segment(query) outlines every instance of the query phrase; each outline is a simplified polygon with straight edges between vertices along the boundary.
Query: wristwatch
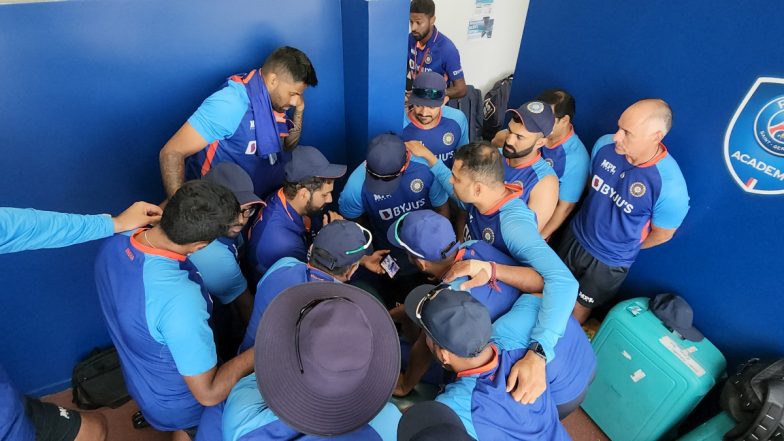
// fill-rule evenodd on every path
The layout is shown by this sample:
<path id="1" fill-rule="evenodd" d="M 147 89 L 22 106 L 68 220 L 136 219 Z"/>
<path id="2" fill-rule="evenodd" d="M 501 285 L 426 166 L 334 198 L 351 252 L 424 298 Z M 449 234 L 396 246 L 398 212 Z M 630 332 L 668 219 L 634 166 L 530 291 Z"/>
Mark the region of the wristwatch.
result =
<path id="1" fill-rule="evenodd" d="M 534 340 L 529 344 L 528 349 L 530 351 L 534 353 L 538 356 L 542 358 L 545 362 L 547 361 L 547 357 L 545 352 L 544 349 L 540 343 Z"/>

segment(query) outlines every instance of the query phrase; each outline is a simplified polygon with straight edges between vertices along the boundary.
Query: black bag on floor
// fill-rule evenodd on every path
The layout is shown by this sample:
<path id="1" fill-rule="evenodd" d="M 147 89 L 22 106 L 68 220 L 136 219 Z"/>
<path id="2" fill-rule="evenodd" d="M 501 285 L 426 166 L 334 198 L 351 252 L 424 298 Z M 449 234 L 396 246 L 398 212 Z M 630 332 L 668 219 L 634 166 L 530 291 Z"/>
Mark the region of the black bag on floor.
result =
<path id="1" fill-rule="evenodd" d="M 72 385 L 73 401 L 80 409 L 91 410 L 106 406 L 115 409 L 130 400 L 124 380 L 117 352 L 114 347 L 103 349 L 96 349 L 91 352 L 86 359 L 78 363 L 74 368 L 72 376 Z"/>
<path id="2" fill-rule="evenodd" d="M 725 434 L 723 440 L 728 441 L 744 440 L 761 441 L 784 440 L 784 358 L 773 361 L 764 361 L 754 358 L 742 364 L 736 374 L 727 380 L 721 394 L 721 405 L 738 423 L 735 428 Z"/>

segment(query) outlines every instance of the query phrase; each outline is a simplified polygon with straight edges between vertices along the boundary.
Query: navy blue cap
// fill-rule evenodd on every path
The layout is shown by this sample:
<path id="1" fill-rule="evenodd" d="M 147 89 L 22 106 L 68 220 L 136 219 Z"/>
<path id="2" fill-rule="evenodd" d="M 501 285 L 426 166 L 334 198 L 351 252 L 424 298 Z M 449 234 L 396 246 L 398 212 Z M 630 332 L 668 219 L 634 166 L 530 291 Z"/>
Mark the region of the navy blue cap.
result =
<path id="1" fill-rule="evenodd" d="M 449 219 L 431 210 L 419 210 L 404 214 L 390 226 L 387 232 L 387 238 L 390 244 L 396 247 L 404 249 L 415 257 L 429 261 L 439 261 L 444 259 L 459 248 L 454 231 Z"/>
<path id="2" fill-rule="evenodd" d="M 256 203 L 263 203 L 262 199 L 254 193 L 254 186 L 252 181 L 245 170 L 235 163 L 227 162 L 223 162 L 214 166 L 204 177 L 204 179 L 223 186 L 229 189 L 236 197 L 240 205 Z"/>
<path id="3" fill-rule="evenodd" d="M 517 109 L 510 109 L 506 112 L 513 112 L 521 119 L 527 131 L 534 133 L 542 132 L 544 136 L 549 136 L 552 132 L 555 122 L 555 118 L 552 109 L 550 105 L 541 101 L 531 101 L 524 104 Z"/>
<path id="4" fill-rule="evenodd" d="M 404 143 L 399 136 L 392 133 L 384 133 L 373 138 L 368 145 L 366 164 L 366 178 L 364 184 L 365 188 L 373 194 L 386 195 L 394 193 L 398 188 L 403 171 L 410 159 Z"/>
<path id="5" fill-rule="evenodd" d="M 435 286 L 426 284 L 416 288 L 409 293 L 405 300 L 405 307 L 407 315 L 429 335 L 437 345 L 460 357 L 473 357 L 479 354 L 489 343 L 492 331 L 490 315 L 486 307 L 467 292 L 452 290 L 446 285 Z M 422 302 L 420 318 L 416 314 L 421 301 Z M 430 300 L 425 299 L 429 296 Z"/>
<path id="6" fill-rule="evenodd" d="M 398 424 L 397 441 L 473 441 L 474 439 L 469 436 L 464 425 L 459 417 L 449 406 L 437 401 L 425 401 L 416 404 L 404 412 Z"/>
<path id="7" fill-rule="evenodd" d="M 310 259 L 328 270 L 351 265 L 357 262 L 364 256 L 372 253 L 372 233 L 355 222 L 343 220 L 335 220 L 321 228 L 313 243 Z"/>
<path id="8" fill-rule="evenodd" d="M 443 100 L 447 86 L 446 81 L 442 75 L 432 71 L 426 71 L 417 75 L 412 84 L 412 92 L 409 98 L 408 104 L 431 107 L 440 107 L 444 104 Z"/>
<path id="9" fill-rule="evenodd" d="M 650 309 L 662 322 L 669 329 L 677 332 L 683 337 L 691 341 L 699 342 L 704 338 L 703 334 L 693 326 L 693 311 L 690 305 L 682 297 L 672 294 L 658 294 L 650 303 Z"/>
<path id="10" fill-rule="evenodd" d="M 323 178 L 336 179 L 341 177 L 346 173 L 347 165 L 331 164 L 323 154 L 318 149 L 308 146 L 299 146 L 292 151 L 292 158 L 285 166 L 285 177 L 286 181 L 294 183 L 302 181 L 309 178 Z"/>

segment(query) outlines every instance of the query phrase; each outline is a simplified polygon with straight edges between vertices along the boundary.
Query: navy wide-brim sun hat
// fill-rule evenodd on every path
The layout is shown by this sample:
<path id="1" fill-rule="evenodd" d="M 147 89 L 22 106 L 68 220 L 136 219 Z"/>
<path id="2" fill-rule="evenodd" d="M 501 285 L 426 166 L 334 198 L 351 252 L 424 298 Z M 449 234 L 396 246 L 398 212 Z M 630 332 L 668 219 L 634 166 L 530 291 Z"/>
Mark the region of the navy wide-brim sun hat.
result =
<path id="1" fill-rule="evenodd" d="M 362 427 L 373 419 L 387 403 L 397 382 L 400 369 L 400 346 L 396 328 L 383 304 L 365 291 L 346 284 L 330 282 L 310 282 L 289 288 L 278 295 L 266 309 L 256 333 L 255 366 L 258 386 L 264 400 L 280 419 L 294 429 L 307 434 L 325 437 L 348 433 Z M 295 338 L 299 321 L 299 348 Z M 313 306 L 314 301 L 325 300 Z M 299 349 L 301 365 L 297 355 Z"/>

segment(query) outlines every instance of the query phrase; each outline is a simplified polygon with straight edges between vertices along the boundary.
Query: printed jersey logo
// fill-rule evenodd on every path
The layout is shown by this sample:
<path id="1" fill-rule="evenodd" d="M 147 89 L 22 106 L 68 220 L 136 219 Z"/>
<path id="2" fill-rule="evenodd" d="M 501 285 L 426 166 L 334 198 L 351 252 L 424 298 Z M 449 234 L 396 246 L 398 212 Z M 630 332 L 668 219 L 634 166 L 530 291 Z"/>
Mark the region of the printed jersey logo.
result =
<path id="1" fill-rule="evenodd" d="M 409 59 L 409 69 L 414 70 L 415 68 L 415 63 L 413 59 Z"/>
<path id="2" fill-rule="evenodd" d="M 450 150 L 450 151 L 443 153 L 439 153 L 437 156 L 441 161 L 446 163 L 447 162 L 453 158 L 454 154 L 454 150 Z"/>
<path id="3" fill-rule="evenodd" d="M 251 140 L 253 141 L 249 141 L 249 142 L 246 149 L 245 154 L 252 155 L 256 153 L 257 149 L 257 145 L 255 140 Z"/>
<path id="4" fill-rule="evenodd" d="M 413 180 L 410 184 L 410 189 L 415 193 L 420 193 L 424 188 L 424 184 L 422 180 L 418 178 Z"/>
<path id="5" fill-rule="evenodd" d="M 634 208 L 634 206 L 623 199 L 617 191 L 609 185 L 605 183 L 603 179 L 595 175 L 594 175 L 591 182 L 591 187 L 597 192 L 610 198 L 616 206 L 624 211 L 625 213 L 630 214 Z"/>
<path id="6" fill-rule="evenodd" d="M 784 194 L 784 78 L 761 77 L 757 79 L 736 110 L 728 126 L 724 140 L 724 159 L 730 173 L 736 183 L 746 192 L 758 194 Z"/>
<path id="7" fill-rule="evenodd" d="M 595 303 L 594 299 L 593 298 L 588 296 L 581 291 L 580 292 L 579 290 L 578 295 L 584 302 L 589 303 Z"/>
<path id="8" fill-rule="evenodd" d="M 601 167 L 612 174 L 615 174 L 616 170 L 616 166 L 605 159 L 603 159 L 601 164 L 600 165 Z"/>
<path id="9" fill-rule="evenodd" d="M 253 130 L 255 129 L 255 120 L 251 119 L 249 123 L 250 129 Z"/>
<path id="10" fill-rule="evenodd" d="M 486 227 L 482 232 L 482 236 L 483 240 L 489 244 L 493 244 L 495 236 L 494 237 L 494 232 L 490 227 Z"/>
<path id="11" fill-rule="evenodd" d="M 430 64 L 432 60 L 432 56 L 429 54 L 428 54 L 425 60 L 425 64 Z"/>
<path id="12" fill-rule="evenodd" d="M 383 195 L 373 194 L 374 200 L 376 202 L 382 201 L 391 197 L 391 195 Z"/>
<path id="13" fill-rule="evenodd" d="M 452 70 L 453 76 L 455 76 L 459 75 L 462 71 L 462 69 L 457 70 L 453 71 Z"/>
<path id="14" fill-rule="evenodd" d="M 630 188 L 630 192 L 632 196 L 637 197 L 641 197 L 645 194 L 647 189 L 645 185 L 641 182 L 635 182 L 631 184 Z"/>
<path id="15" fill-rule="evenodd" d="M 386 221 L 401 217 L 404 213 L 417 210 L 423 208 L 426 202 L 424 198 L 419 200 L 414 202 L 408 202 L 392 207 L 380 210 L 378 212 L 381 219 Z"/>
<path id="16" fill-rule="evenodd" d="M 446 145 L 451 145 L 454 141 L 454 134 L 450 132 L 446 132 L 443 136 L 442 138 L 442 142 Z"/>
<path id="17" fill-rule="evenodd" d="M 526 107 L 528 111 L 532 113 L 537 114 L 541 113 L 544 109 L 544 104 L 538 101 L 534 101 L 529 103 Z"/>
<path id="18" fill-rule="evenodd" d="M 546 158 L 545 161 L 550 167 L 554 167 L 554 161 L 550 158 Z"/>
<path id="19" fill-rule="evenodd" d="M 125 251 L 126 256 L 132 261 L 135 260 L 135 257 L 132 251 L 128 248 L 126 248 Z"/>

